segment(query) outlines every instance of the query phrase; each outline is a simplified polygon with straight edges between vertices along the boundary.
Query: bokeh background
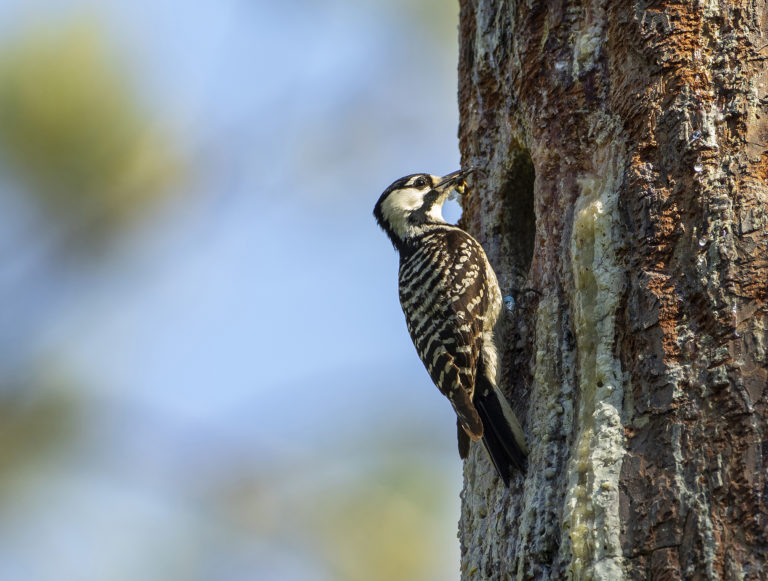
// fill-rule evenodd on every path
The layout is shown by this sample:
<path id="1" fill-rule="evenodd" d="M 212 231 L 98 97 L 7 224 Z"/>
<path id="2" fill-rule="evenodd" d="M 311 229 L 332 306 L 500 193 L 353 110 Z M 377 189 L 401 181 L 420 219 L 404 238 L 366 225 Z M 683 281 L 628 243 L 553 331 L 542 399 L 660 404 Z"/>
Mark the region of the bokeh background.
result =
<path id="1" fill-rule="evenodd" d="M 419 170 L 443 174 L 458 168 L 456 84 L 458 9 L 455 2 L 398 0 L 110 0 L 1 0 L 0 13 L 0 579 L 5 581 L 300 580 L 441 580 L 457 578 L 460 471 L 453 413 L 429 380 L 410 343 L 396 298 L 396 254 L 370 214 L 381 191 L 396 178 Z"/>

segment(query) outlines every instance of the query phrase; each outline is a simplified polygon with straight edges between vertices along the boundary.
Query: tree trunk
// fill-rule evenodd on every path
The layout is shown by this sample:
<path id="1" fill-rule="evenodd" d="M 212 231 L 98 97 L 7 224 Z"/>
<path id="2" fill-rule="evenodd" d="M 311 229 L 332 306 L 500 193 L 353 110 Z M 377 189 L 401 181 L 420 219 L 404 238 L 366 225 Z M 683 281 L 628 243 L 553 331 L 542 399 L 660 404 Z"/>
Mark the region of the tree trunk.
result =
<path id="1" fill-rule="evenodd" d="M 503 332 L 505 391 L 524 424 L 531 452 L 529 472 L 506 490 L 478 445 L 466 463 L 460 529 L 463 579 L 768 579 L 768 430 L 767 387 L 768 191 L 768 123 L 763 119 L 768 90 L 768 10 L 764 1 L 631 2 L 461 0 L 459 89 L 462 165 L 475 167 L 474 194 L 466 203 L 463 224 L 485 247 L 510 301 Z"/>

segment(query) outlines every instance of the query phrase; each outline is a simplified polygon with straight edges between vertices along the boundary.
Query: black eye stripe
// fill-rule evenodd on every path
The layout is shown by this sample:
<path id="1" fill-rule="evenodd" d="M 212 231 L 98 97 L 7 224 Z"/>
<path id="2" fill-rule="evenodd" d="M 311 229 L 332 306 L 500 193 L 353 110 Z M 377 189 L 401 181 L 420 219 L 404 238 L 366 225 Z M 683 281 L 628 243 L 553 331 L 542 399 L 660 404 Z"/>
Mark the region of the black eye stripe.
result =
<path id="1" fill-rule="evenodd" d="M 387 198 L 394 191 L 416 187 L 414 184 L 417 180 L 421 179 L 425 180 L 427 186 L 428 184 L 431 189 L 435 185 L 431 175 L 427 174 L 411 174 L 395 181 L 385 190 L 380 198 L 380 202 Z"/>
<path id="2" fill-rule="evenodd" d="M 425 174 L 413 176 L 410 185 L 411 187 L 422 188 L 427 186 L 432 187 L 433 185 L 433 181 L 430 175 Z"/>

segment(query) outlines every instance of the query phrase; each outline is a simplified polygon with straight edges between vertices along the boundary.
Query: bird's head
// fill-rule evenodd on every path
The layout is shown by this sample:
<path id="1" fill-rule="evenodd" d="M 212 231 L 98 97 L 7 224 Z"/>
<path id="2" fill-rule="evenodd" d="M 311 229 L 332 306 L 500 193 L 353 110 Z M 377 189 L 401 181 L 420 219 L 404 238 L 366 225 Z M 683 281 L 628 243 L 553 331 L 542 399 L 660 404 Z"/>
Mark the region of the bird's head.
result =
<path id="1" fill-rule="evenodd" d="M 442 207 L 452 190 L 462 194 L 466 189 L 466 177 L 472 169 L 455 171 L 443 177 L 427 174 L 414 174 L 398 179 L 385 190 L 377 202 L 373 213 L 379 225 L 387 234 L 398 249 L 409 240 L 423 233 L 428 225 L 446 223 L 442 215 Z"/>

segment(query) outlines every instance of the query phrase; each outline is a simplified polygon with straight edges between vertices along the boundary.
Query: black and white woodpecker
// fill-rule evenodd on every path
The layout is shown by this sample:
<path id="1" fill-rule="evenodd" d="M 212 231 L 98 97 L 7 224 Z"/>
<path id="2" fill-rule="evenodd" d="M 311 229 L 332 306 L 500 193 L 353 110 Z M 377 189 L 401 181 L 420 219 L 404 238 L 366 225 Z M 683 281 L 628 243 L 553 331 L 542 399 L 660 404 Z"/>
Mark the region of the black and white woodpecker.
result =
<path id="1" fill-rule="evenodd" d="M 470 441 L 482 441 L 501 479 L 507 487 L 515 469 L 525 473 L 527 449 L 520 424 L 498 386 L 499 368 L 495 332 L 502 306 L 502 298 L 496 276 L 480 244 L 462 229 L 446 222 L 442 215 L 442 207 L 451 192 L 463 193 L 467 190 L 466 177 L 471 170 L 460 170 L 442 177 L 426 174 L 414 174 L 398 179 L 383 192 L 374 209 L 374 216 L 399 253 L 399 296 L 409 332 L 417 351 L 431 378 L 438 388 L 450 401 L 456 413 L 460 456 L 467 458 Z"/>

